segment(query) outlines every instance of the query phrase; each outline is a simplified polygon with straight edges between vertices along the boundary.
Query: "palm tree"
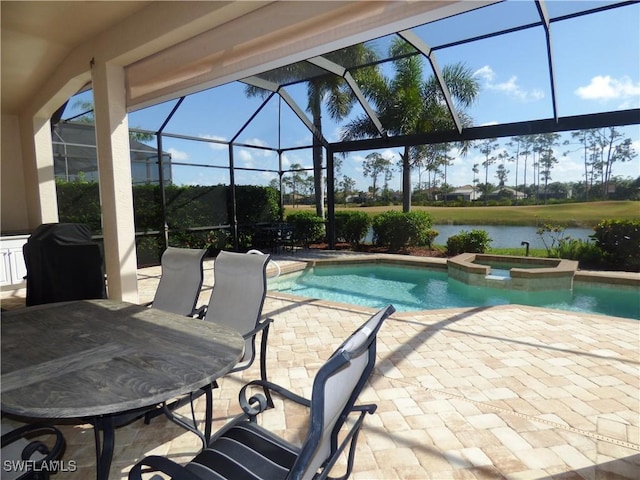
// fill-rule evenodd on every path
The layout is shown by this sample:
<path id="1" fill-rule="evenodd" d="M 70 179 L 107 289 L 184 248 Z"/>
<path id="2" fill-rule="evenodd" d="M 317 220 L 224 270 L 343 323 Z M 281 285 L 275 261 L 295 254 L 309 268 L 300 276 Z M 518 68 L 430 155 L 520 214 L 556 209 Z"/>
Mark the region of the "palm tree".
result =
<path id="1" fill-rule="evenodd" d="M 386 131 L 391 135 L 403 135 L 453 129 L 454 125 L 439 83 L 434 75 L 424 80 L 424 62 L 422 56 L 415 54 L 414 48 L 398 38 L 389 49 L 395 71 L 395 75 L 392 79 L 379 78 L 363 87 L 368 97 L 375 105 L 376 113 Z M 442 74 L 449 89 L 461 122 L 465 126 L 471 125 L 471 119 L 464 112 L 475 100 L 479 91 L 479 84 L 468 67 L 460 63 L 443 67 Z M 411 208 L 411 169 L 421 157 L 418 148 L 406 146 L 400 154 L 403 176 L 403 211 L 408 212 Z M 372 121 L 366 116 L 361 116 L 348 123 L 342 131 L 342 140 L 350 140 L 378 136 L 379 134 Z"/>
<path id="2" fill-rule="evenodd" d="M 322 134 L 322 107 L 325 103 L 330 117 L 338 122 L 348 115 L 357 99 L 347 82 L 340 75 L 328 74 L 314 77 L 307 81 L 307 96 L 308 100 L 307 111 L 311 114 L 313 125 Z M 377 60 L 376 52 L 363 44 L 358 44 L 322 56 L 337 65 L 362 65 L 371 64 Z M 323 164 L 323 147 L 321 141 L 313 136 L 313 147 L 314 187 L 316 203 L 316 214 L 324 219 L 324 189 L 322 168 Z M 309 64 L 305 62 L 300 62 L 264 74 L 260 77 L 280 85 L 290 83 L 309 74 Z M 377 67 L 366 67 L 353 70 L 352 75 L 357 84 L 361 85 L 375 79 L 379 75 Z M 248 85 L 245 89 L 245 93 L 249 96 L 258 96 L 265 97 L 270 93 L 258 87 Z"/>

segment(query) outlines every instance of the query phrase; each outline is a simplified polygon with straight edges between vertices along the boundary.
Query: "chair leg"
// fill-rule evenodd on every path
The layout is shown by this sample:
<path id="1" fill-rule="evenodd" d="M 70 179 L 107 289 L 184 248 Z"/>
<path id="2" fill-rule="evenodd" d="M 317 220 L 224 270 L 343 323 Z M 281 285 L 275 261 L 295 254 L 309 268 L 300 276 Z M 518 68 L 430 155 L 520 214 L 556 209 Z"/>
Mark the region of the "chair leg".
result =
<path id="1" fill-rule="evenodd" d="M 204 449 L 208 446 L 211 436 L 213 417 L 213 399 L 212 388 L 219 388 L 216 381 L 204 387 L 201 387 L 198 394 L 194 397 L 193 394 L 188 397 L 182 397 L 190 399 L 193 419 L 193 425 L 189 424 L 180 417 L 176 416 L 172 407 L 176 402 L 173 404 L 164 404 L 160 410 L 163 413 L 172 421 L 178 425 L 195 434 L 201 439 Z M 203 393 L 205 396 L 205 418 L 204 433 L 198 429 L 194 411 L 193 401 Z"/>
<path id="2" fill-rule="evenodd" d="M 190 402 L 191 403 L 203 393 L 196 393 L 189 396 L 185 396 L 167 405 L 170 410 L 175 410 L 185 405 Z M 144 418 L 144 424 L 149 425 L 152 419 L 164 414 L 163 408 L 156 408 L 145 413 Z"/>
<path id="3" fill-rule="evenodd" d="M 267 324 L 263 331 L 261 342 L 260 363 L 260 370 L 261 380 L 268 381 L 267 377 L 266 368 L 267 339 L 268 338 L 269 324 Z M 267 404 L 269 408 L 274 408 L 273 400 L 269 389 L 265 387 L 263 389 L 267 400 Z"/>
<path id="4" fill-rule="evenodd" d="M 199 431 L 195 425 L 191 425 L 182 419 L 176 416 L 173 411 L 170 410 L 166 404 L 161 407 L 168 419 L 185 429 L 197 435 L 200 439 L 203 444 L 203 448 L 207 447 L 208 443 L 203 433 Z"/>
<path id="5" fill-rule="evenodd" d="M 211 385 L 206 388 L 205 394 L 206 408 L 205 417 L 205 421 L 204 434 L 207 447 L 211 439 L 212 426 L 213 418 L 213 395 L 212 393 L 213 385 Z M 215 388 L 217 388 L 217 383 L 213 382 L 215 383 Z"/>

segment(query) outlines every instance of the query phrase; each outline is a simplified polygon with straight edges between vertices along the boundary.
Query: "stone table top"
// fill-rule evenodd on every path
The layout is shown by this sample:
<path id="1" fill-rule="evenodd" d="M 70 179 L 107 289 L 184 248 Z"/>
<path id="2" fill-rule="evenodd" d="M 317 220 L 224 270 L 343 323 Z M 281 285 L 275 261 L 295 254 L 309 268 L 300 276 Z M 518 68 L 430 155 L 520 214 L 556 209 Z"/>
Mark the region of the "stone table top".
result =
<path id="1" fill-rule="evenodd" d="M 177 315 L 139 305 L 107 300 L 85 300 L 36 306 L 3 313 L 1 321 L 1 404 L 3 412 L 37 418 L 79 418 L 116 413 L 156 404 L 195 391 L 227 373 L 243 355 L 244 339 L 235 330 L 205 321 Z"/>

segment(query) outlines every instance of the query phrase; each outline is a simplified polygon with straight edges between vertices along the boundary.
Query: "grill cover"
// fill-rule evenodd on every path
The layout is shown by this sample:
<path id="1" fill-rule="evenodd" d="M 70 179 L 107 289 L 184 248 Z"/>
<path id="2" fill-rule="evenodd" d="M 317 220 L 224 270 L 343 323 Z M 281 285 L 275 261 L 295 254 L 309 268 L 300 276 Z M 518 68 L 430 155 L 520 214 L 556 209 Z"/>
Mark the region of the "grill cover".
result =
<path id="1" fill-rule="evenodd" d="M 27 306 L 74 300 L 106 298 L 106 291 L 102 263 L 102 256 L 99 245 L 91 240 L 91 230 L 86 225 L 71 223 L 53 223 L 40 225 L 29 238 L 23 249 L 27 273 Z"/>

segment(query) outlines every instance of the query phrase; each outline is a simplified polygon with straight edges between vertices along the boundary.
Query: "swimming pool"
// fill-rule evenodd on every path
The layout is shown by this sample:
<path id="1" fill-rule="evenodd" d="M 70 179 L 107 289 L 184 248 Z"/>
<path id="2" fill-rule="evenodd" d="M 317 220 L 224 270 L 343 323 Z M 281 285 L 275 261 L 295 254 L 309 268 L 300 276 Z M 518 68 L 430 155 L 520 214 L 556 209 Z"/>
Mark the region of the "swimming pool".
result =
<path id="1" fill-rule="evenodd" d="M 269 280 L 268 289 L 311 298 L 315 298 L 375 308 L 380 308 L 390 303 L 399 311 L 406 311 L 517 304 L 640 319 L 640 300 L 637 290 L 574 285 L 573 291 L 548 291 L 526 292 L 470 286 L 449 278 L 446 272 L 424 268 L 371 264 L 336 266 L 317 266 Z"/>

